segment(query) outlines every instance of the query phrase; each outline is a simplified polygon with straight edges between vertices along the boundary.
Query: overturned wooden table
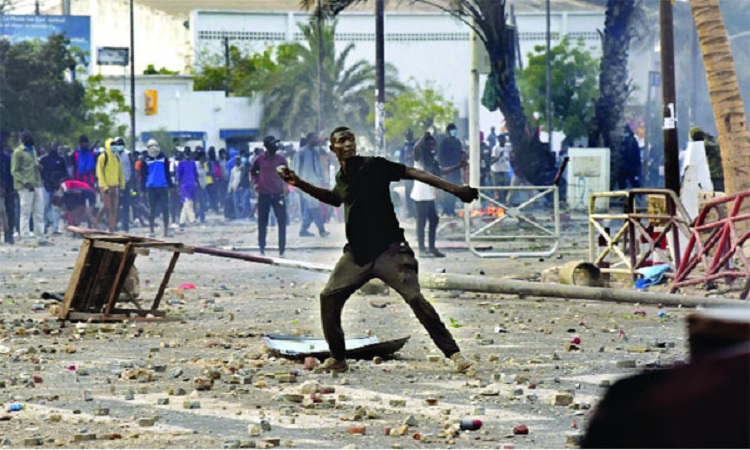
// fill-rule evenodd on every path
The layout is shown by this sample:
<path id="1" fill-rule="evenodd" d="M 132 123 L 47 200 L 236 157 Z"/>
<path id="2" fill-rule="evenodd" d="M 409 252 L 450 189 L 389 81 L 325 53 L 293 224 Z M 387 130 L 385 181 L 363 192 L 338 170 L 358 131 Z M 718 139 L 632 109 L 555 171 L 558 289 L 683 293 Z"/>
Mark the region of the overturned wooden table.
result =
<path id="1" fill-rule="evenodd" d="M 135 236 L 119 235 L 73 227 L 69 227 L 70 231 L 81 234 L 84 239 L 61 306 L 58 311 L 58 317 L 63 320 L 84 321 L 158 320 L 165 318 L 165 312 L 157 310 L 181 253 L 193 253 L 194 249 L 177 242 L 167 242 Z M 126 279 L 133 268 L 137 255 L 147 255 L 153 250 L 169 251 L 173 254 L 159 286 L 157 293 L 150 308 L 144 308 L 134 299 L 129 299 L 138 308 L 125 308 L 117 307 Z"/>

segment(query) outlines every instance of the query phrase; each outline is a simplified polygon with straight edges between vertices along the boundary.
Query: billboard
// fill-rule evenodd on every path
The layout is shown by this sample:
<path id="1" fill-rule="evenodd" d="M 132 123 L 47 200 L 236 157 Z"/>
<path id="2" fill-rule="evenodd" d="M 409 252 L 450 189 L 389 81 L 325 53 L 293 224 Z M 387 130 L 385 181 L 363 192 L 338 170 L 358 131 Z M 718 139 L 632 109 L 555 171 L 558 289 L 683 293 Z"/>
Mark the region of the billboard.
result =
<path id="1" fill-rule="evenodd" d="M 129 63 L 129 48 L 109 47 L 97 47 L 97 65 L 112 65 L 127 66 Z"/>
<path id="2" fill-rule="evenodd" d="M 70 47 L 74 52 L 79 65 L 84 66 L 88 72 L 91 59 L 91 25 L 89 16 L 39 15 L 0 15 L 0 37 L 6 38 L 13 43 L 37 39 L 44 40 L 52 34 L 65 34 L 70 41 Z"/>

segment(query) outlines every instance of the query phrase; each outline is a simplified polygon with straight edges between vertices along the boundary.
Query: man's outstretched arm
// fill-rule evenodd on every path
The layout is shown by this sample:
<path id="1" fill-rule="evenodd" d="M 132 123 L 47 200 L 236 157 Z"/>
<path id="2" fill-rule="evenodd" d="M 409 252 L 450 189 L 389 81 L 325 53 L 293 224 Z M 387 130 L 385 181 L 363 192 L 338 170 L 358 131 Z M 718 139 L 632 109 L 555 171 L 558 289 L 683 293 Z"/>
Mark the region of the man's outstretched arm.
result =
<path id="1" fill-rule="evenodd" d="M 478 189 L 465 185 L 460 186 L 443 179 L 425 171 L 412 167 L 407 166 L 404 179 L 410 179 L 420 181 L 431 186 L 438 188 L 446 192 L 453 194 L 461 200 L 466 203 L 472 202 L 478 198 Z"/>
<path id="2" fill-rule="evenodd" d="M 320 201 L 333 206 L 336 207 L 340 206 L 342 202 L 338 195 L 337 195 L 331 190 L 322 188 L 311 184 L 298 177 L 295 172 L 288 168 L 283 166 L 279 166 L 278 171 L 279 176 L 288 184 L 296 187 Z"/>

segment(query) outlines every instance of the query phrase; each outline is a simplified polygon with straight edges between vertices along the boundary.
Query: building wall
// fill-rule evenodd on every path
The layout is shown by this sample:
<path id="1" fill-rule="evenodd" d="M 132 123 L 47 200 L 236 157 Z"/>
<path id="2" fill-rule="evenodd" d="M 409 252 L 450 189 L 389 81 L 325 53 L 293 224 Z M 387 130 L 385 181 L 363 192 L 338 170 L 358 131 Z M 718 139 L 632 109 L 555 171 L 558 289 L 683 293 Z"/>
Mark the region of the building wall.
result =
<path id="1" fill-rule="evenodd" d="M 208 11 L 193 10 L 187 29 L 181 20 L 136 3 L 135 21 L 136 25 L 136 73 L 141 74 L 148 64 L 184 72 L 190 67 L 198 68 L 207 54 L 220 59 L 223 54 L 223 38 L 228 37 L 231 43 L 247 51 L 260 51 L 270 45 L 303 40 L 297 25 L 309 22 L 310 14 L 295 12 Z M 470 47 L 468 26 L 445 13 L 387 12 L 385 21 L 386 61 L 399 69 L 400 78 L 423 87 L 430 85 L 438 89 L 459 108 L 459 127 L 466 122 L 469 92 Z M 138 78 L 136 104 L 138 133 L 155 129 L 206 131 L 211 145 L 219 145 L 218 129 L 258 129 L 262 112 L 258 100 L 224 98 L 222 93 L 209 94 L 181 92 L 178 100 L 174 94 L 181 88 L 158 85 L 161 111 L 157 116 L 143 116 L 143 90 L 152 88 L 153 78 Z M 72 0 L 72 13 L 92 15 L 92 46 L 129 46 L 129 0 Z M 374 16 L 371 12 L 343 13 L 338 20 L 336 46 L 338 52 L 351 42 L 356 48 L 350 55 L 350 64 L 362 59 L 374 63 L 375 52 Z M 583 38 L 594 53 L 601 51 L 598 30 L 603 29 L 604 12 L 554 12 L 551 19 L 554 46 L 561 35 L 570 34 L 572 38 Z M 536 46 L 545 44 L 546 16 L 538 13 L 518 13 L 517 18 L 522 56 L 525 65 L 527 55 Z M 499 112 L 490 112 L 481 107 L 480 128 L 488 131 L 490 126 L 500 127 L 502 118 Z M 130 92 L 128 87 L 123 88 L 123 67 L 99 66 L 101 73 L 115 76 L 112 87 Z M 484 86 L 485 77 L 480 78 L 480 89 Z"/>
<path id="2" fill-rule="evenodd" d="M 422 87 L 431 86 L 438 89 L 458 107 L 461 119 L 468 116 L 468 106 L 471 56 L 468 25 L 445 13 L 414 13 L 389 12 L 385 19 L 385 60 L 398 68 L 400 78 Z M 223 39 L 227 37 L 231 44 L 247 51 L 259 51 L 270 45 L 277 45 L 284 42 L 305 40 L 297 25 L 309 22 L 310 14 L 292 12 L 206 11 L 196 10 L 191 17 L 191 25 L 195 65 L 198 69 L 206 55 L 223 54 Z M 374 13 L 344 13 L 339 16 L 336 37 L 337 53 L 351 42 L 356 46 L 349 58 L 349 64 L 365 59 L 374 65 L 375 45 Z M 602 12 L 557 12 L 551 16 L 552 45 L 556 44 L 560 36 L 567 34 L 574 39 L 582 38 L 594 54 L 600 53 L 601 47 L 597 29 L 604 29 L 604 16 Z M 521 52 L 524 65 L 535 46 L 545 45 L 546 15 L 534 13 L 517 14 Z M 500 113 L 481 108 L 480 128 L 487 131 L 491 125 L 499 126 L 502 119 Z M 485 77 L 481 77 L 480 86 L 484 85 Z"/>
<path id="3" fill-rule="evenodd" d="M 134 8 L 135 70 L 136 74 L 142 74 L 149 64 L 153 64 L 157 70 L 163 67 L 184 73 L 192 59 L 192 50 L 190 44 L 189 31 L 184 26 L 182 20 L 153 9 L 142 6 L 136 2 Z M 111 74 L 121 75 L 124 68 L 116 66 L 96 66 L 96 47 L 130 47 L 130 23 L 129 0 L 71 0 L 71 14 L 76 15 L 91 15 L 92 73 Z"/>
<path id="4" fill-rule="evenodd" d="M 262 108 L 260 101 L 242 97 L 225 97 L 224 91 L 193 91 L 193 80 L 191 76 L 136 76 L 136 135 L 138 139 L 137 148 L 143 147 L 143 133 L 162 130 L 173 133 L 188 132 L 204 132 L 207 136 L 205 142 L 196 140 L 185 140 L 183 144 L 194 146 L 198 144 L 219 147 L 225 146 L 224 140 L 220 138 L 221 130 L 247 130 L 256 131 L 261 120 Z M 106 76 L 102 84 L 107 88 L 124 91 L 127 99 L 130 99 L 129 77 L 119 76 Z M 158 94 L 158 112 L 154 115 L 145 115 L 145 90 L 156 90 Z M 121 114 L 116 118 L 120 123 L 130 125 L 129 115 Z"/>

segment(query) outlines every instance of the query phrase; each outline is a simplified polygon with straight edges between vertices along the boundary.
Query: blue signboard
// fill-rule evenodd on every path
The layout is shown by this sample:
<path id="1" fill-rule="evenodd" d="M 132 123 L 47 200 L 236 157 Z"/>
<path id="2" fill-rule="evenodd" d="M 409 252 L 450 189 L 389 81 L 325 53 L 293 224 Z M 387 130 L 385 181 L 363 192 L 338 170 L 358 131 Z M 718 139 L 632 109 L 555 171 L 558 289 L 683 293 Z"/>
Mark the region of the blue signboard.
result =
<path id="1" fill-rule="evenodd" d="M 35 39 L 46 40 L 51 34 L 64 34 L 70 41 L 70 46 L 76 56 L 78 63 L 88 70 L 91 59 L 91 25 L 89 16 L 39 15 L 0 15 L 0 36 L 8 39 L 13 43 Z"/>

